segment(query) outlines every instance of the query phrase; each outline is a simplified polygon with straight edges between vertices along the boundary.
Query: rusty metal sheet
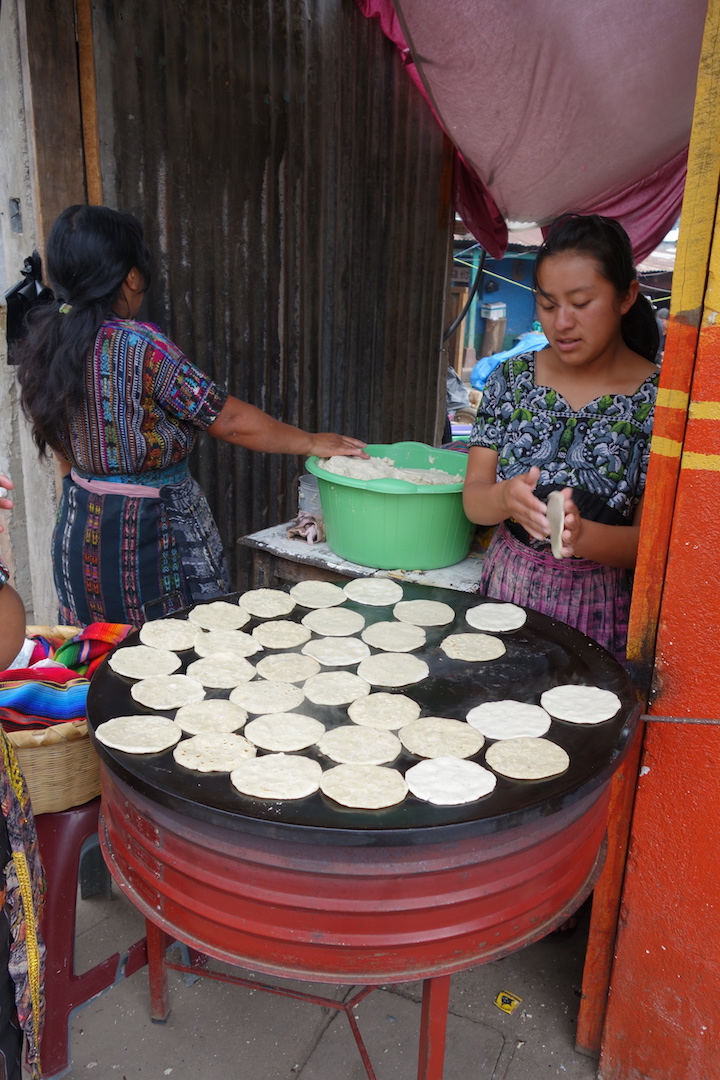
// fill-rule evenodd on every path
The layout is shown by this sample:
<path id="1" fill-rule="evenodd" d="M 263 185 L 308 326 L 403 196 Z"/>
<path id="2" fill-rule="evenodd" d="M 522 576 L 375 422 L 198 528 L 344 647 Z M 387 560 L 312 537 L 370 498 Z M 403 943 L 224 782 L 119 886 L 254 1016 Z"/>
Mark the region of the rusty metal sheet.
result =
<path id="1" fill-rule="evenodd" d="M 103 201 L 136 213 L 144 223 L 154 258 L 154 279 L 144 310 L 200 365 L 236 394 L 288 422 L 313 430 L 338 430 L 380 443 L 410 438 L 434 443 L 444 408 L 445 362 L 441 342 L 450 222 L 439 214 L 443 168 L 442 134 L 376 23 L 363 19 L 352 0 L 298 2 L 209 0 L 168 5 L 159 0 L 97 1 L 93 11 Z M 192 467 L 206 490 L 231 558 L 239 536 L 292 517 L 296 509 L 296 480 L 302 461 L 234 449 L 202 436 Z"/>

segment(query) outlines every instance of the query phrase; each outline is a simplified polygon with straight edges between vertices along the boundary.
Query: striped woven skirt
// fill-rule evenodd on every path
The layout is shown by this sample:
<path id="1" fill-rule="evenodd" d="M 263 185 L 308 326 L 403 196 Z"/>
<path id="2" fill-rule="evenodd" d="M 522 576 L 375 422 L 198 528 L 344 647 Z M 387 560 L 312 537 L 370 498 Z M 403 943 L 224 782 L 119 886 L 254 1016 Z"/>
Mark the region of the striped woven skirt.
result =
<path id="1" fill-rule="evenodd" d="M 631 594 L 630 575 L 627 570 L 610 567 L 585 559 L 555 559 L 550 551 L 539 551 L 524 544 L 502 523 L 494 533 L 485 558 L 477 591 L 492 598 L 531 608 L 576 628 L 601 644 L 621 662 L 625 664 L 628 621 Z"/>
<path id="2" fill-rule="evenodd" d="M 53 542 L 53 563 L 60 623 L 85 626 L 93 622 L 125 623 L 137 626 L 204 599 L 229 592 L 229 574 L 218 531 L 205 496 L 196 481 L 186 473 L 181 481 L 160 486 L 158 498 L 120 494 L 98 494 L 79 485 L 69 476 L 65 477 Z"/>

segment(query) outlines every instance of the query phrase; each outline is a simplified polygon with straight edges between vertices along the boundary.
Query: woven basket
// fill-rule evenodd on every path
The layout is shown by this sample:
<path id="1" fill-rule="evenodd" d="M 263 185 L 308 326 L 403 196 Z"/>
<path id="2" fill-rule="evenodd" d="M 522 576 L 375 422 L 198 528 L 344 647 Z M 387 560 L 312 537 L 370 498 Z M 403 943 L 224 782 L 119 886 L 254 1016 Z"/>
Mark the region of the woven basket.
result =
<path id="1" fill-rule="evenodd" d="M 86 803 L 100 794 L 99 760 L 88 734 L 87 720 L 63 723 L 47 728 L 7 732 L 7 737 L 14 747 L 20 768 L 26 780 L 35 815 L 61 811 Z"/>

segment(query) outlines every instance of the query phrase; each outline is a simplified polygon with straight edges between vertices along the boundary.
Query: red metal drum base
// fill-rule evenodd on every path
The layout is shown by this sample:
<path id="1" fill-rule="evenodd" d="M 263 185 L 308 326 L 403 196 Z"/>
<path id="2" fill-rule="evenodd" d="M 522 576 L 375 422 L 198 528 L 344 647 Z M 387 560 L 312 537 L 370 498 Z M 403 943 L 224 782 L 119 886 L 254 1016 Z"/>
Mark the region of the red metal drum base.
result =
<path id="1" fill-rule="evenodd" d="M 323 843 L 313 831 L 314 841 L 283 840 L 204 823 L 152 803 L 103 768 L 102 847 L 113 877 L 147 918 L 174 937 L 219 960 L 273 975 L 338 983 L 375 985 L 445 975 L 504 955 L 544 935 L 589 893 L 605 829 L 609 789 L 607 783 L 557 812 L 516 827 L 452 840 L 452 828 L 438 827 L 429 842 L 412 843 L 411 829 L 405 846 Z"/>

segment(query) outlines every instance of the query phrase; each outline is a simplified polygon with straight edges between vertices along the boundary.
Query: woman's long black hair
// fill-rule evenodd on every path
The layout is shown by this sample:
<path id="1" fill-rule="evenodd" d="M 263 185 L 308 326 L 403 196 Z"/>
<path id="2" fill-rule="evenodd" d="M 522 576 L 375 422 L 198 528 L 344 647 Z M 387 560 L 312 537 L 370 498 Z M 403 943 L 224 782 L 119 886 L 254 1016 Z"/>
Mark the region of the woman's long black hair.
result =
<path id="1" fill-rule="evenodd" d="M 32 424 L 33 436 L 42 456 L 48 445 L 58 449 L 70 415 L 84 397 L 86 364 L 100 326 L 113 312 L 121 286 L 130 270 L 136 266 L 144 278 L 145 289 L 149 283 L 149 256 L 140 222 L 130 214 L 99 206 L 74 205 L 65 210 L 54 223 L 46 247 L 46 267 L 56 301 L 38 306 L 29 314 L 27 335 L 13 349 L 13 359 L 17 362 L 23 411 Z"/>
<path id="2" fill-rule="evenodd" d="M 624 297 L 636 277 L 631 244 L 627 233 L 616 220 L 598 215 L 564 214 L 554 220 L 549 227 L 544 242 L 538 251 L 534 268 L 534 288 L 541 293 L 538 283 L 538 271 L 545 259 L 563 252 L 577 252 L 592 258 L 602 275 L 615 286 L 618 296 Z M 660 338 L 654 311 L 650 303 L 642 294 L 638 294 L 636 301 L 621 320 L 621 332 L 627 347 L 654 363 L 659 346 Z"/>

